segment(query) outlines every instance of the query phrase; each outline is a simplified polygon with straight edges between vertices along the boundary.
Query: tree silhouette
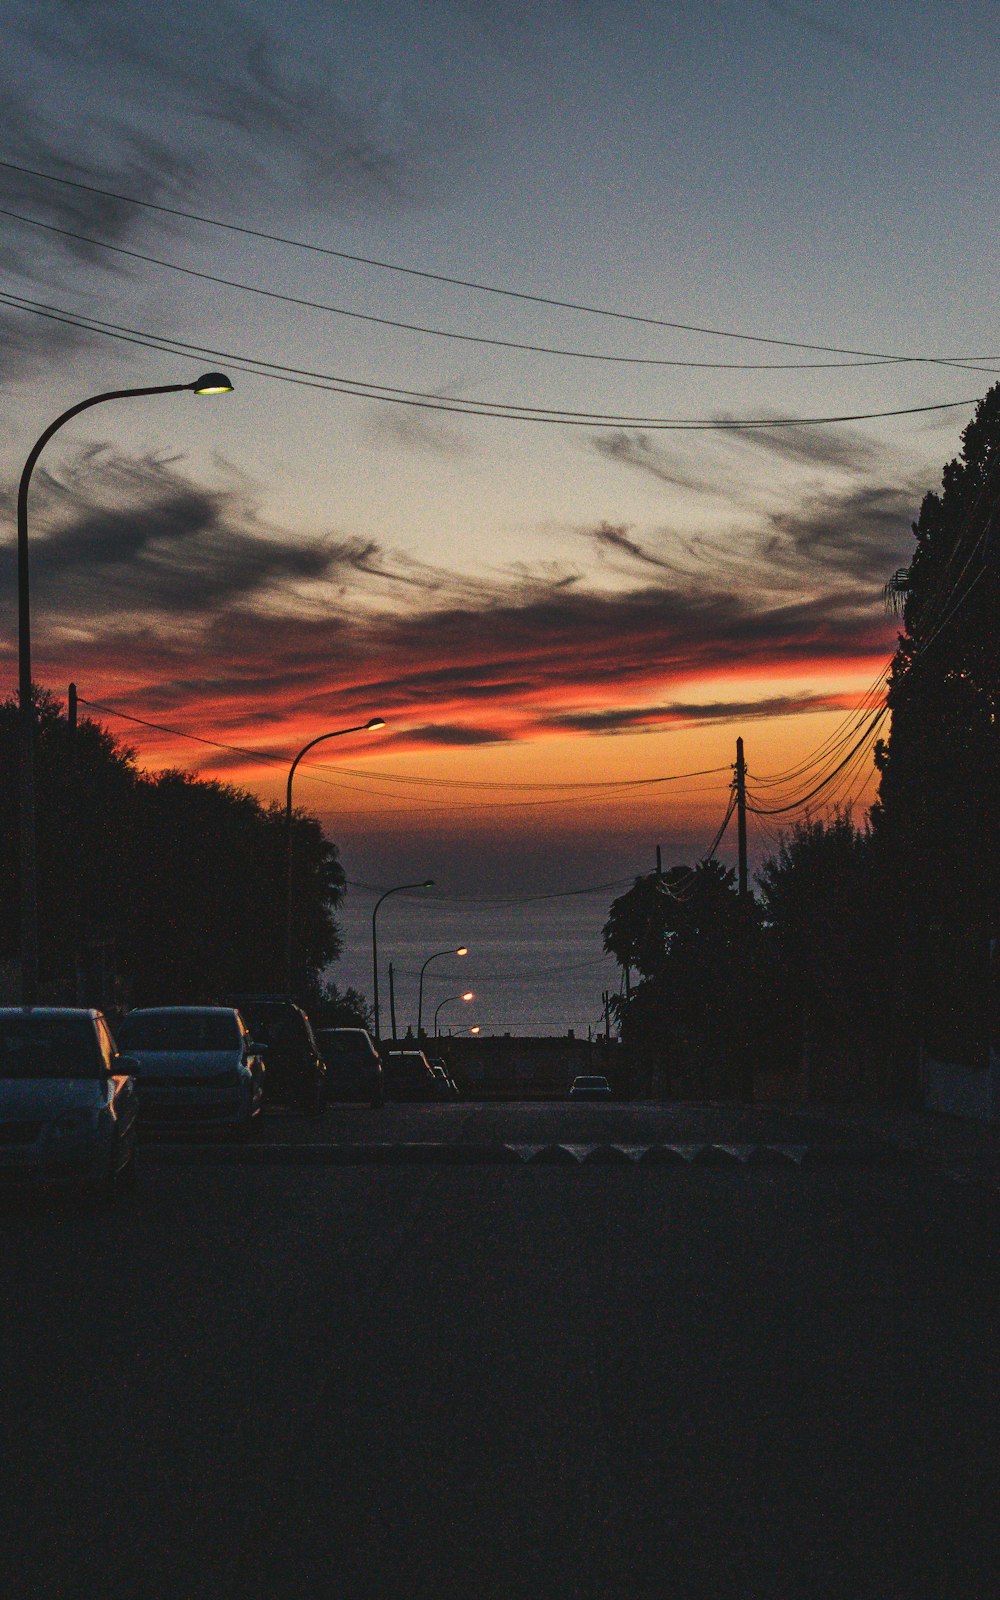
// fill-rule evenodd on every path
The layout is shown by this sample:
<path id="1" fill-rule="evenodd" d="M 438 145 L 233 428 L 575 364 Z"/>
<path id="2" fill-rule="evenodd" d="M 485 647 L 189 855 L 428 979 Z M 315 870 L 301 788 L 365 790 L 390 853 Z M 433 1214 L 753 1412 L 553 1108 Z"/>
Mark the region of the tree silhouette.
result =
<path id="1" fill-rule="evenodd" d="M 73 733 L 53 696 L 39 690 L 36 701 L 40 940 L 42 972 L 50 993 L 66 1000 L 79 996 L 102 1004 L 210 1000 L 229 990 L 281 988 L 283 981 L 283 915 L 286 861 L 285 810 L 230 785 L 174 771 L 140 773 L 133 753 L 97 723 L 84 719 Z M 317 986 L 319 972 L 339 954 L 340 942 L 333 912 L 342 899 L 344 879 L 336 851 L 315 819 L 298 810 L 293 815 L 297 952 L 305 986 Z M 0 789 L 0 881 L 4 911 L 0 919 L 0 959 L 14 961 L 20 944 L 17 917 L 17 787 L 9 782 Z M 17 771 L 17 712 L 13 700 L 0 705 L 0 757 L 7 772 Z"/>

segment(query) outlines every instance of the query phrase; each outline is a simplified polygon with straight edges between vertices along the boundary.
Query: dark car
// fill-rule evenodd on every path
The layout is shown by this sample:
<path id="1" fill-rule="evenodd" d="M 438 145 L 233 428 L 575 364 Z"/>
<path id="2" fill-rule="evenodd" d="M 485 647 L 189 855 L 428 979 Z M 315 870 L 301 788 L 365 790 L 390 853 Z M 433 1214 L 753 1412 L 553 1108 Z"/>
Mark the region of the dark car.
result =
<path id="1" fill-rule="evenodd" d="M 381 1058 L 368 1032 L 363 1028 L 328 1027 L 314 1030 L 317 1044 L 327 1066 L 328 1095 L 331 1100 L 368 1102 L 373 1108 L 384 1105 L 384 1078 Z"/>
<path id="2" fill-rule="evenodd" d="M 248 1136 L 261 1108 L 266 1068 L 237 1009 L 202 1006 L 137 1008 L 126 1015 L 118 1027 L 118 1042 L 133 1060 L 142 1126 L 198 1126 L 227 1128 Z"/>
<path id="3" fill-rule="evenodd" d="M 386 1096 L 395 1101 L 434 1101 L 440 1098 L 438 1081 L 425 1054 L 419 1049 L 401 1049 L 383 1046 L 384 1077 Z"/>
<path id="4" fill-rule="evenodd" d="M 574 1100 L 609 1100 L 613 1097 L 607 1077 L 599 1075 L 583 1075 L 575 1078 L 569 1092 L 569 1097 Z"/>
<path id="5" fill-rule="evenodd" d="M 321 1116 L 327 1101 L 327 1067 L 316 1041 L 308 1017 L 298 1005 L 283 996 L 229 995 L 224 1003 L 238 1009 L 254 1041 L 262 1045 L 265 1064 L 264 1089 L 266 1101 L 287 1104 L 308 1115 Z"/>
<path id="6" fill-rule="evenodd" d="M 3 1184 L 73 1186 L 89 1189 L 112 1203 L 122 1188 L 132 1187 L 135 1175 L 137 1106 L 132 1059 L 119 1053 L 105 1018 L 99 1011 L 71 1008 L 4 1008 L 0 1009 L 0 1180 Z"/>
<path id="7" fill-rule="evenodd" d="M 458 1098 L 457 1091 L 447 1072 L 445 1062 L 438 1060 L 431 1060 L 431 1065 L 438 1087 L 438 1097 L 443 1101 L 452 1101 Z"/>

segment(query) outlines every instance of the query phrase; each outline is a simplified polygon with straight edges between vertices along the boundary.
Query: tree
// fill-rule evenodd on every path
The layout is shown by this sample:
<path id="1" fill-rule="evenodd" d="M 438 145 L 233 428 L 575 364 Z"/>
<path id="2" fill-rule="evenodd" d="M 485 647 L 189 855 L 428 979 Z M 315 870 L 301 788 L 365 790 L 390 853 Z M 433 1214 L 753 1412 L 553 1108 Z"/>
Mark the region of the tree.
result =
<path id="1" fill-rule="evenodd" d="M 981 1060 L 985 1042 L 985 999 L 988 940 L 1000 930 L 1000 532 L 1000 384 L 987 393 L 962 436 L 962 454 L 944 468 L 941 492 L 926 495 L 913 530 L 917 545 L 904 583 L 903 624 L 890 680 L 891 734 L 876 756 L 882 776 L 872 819 L 875 834 L 892 864 L 900 951 L 900 1001 L 915 1032 L 952 1059 Z"/>
<path id="2" fill-rule="evenodd" d="M 827 1091 L 836 1097 L 848 1093 L 874 1092 L 884 1087 L 883 1065 L 891 1048 L 892 940 L 881 853 L 869 830 L 856 828 L 849 811 L 838 811 L 828 820 L 807 818 L 795 824 L 757 874 L 771 977 L 770 996 L 773 1028 L 791 1042 L 797 1059 L 806 1049 L 813 1063 L 825 1063 Z M 819 1079 L 809 1086 L 814 1094 L 820 1091 Z"/>
<path id="3" fill-rule="evenodd" d="M 230 785 L 174 771 L 141 774 L 131 751 L 96 723 L 85 720 L 71 731 L 57 701 L 44 690 L 36 696 L 36 725 L 40 951 L 43 978 L 51 995 L 70 1001 L 78 995 L 104 1004 L 212 1000 L 233 989 L 277 989 L 283 981 L 286 841 L 284 809 Z M 315 819 L 298 810 L 293 817 L 297 950 L 307 988 L 340 951 L 334 912 L 342 897 L 344 878 L 335 849 Z M 0 918 L 0 957 L 12 962 L 18 954 L 18 805 L 16 783 L 0 789 L 0 881 L 6 913 Z M 8 773 L 17 771 L 17 710 L 13 700 L 0 705 L 0 757 Z"/>
<path id="4" fill-rule="evenodd" d="M 637 879 L 631 890 L 613 902 L 604 933 L 604 948 L 639 970 L 640 980 L 628 1003 L 619 1002 L 616 1007 L 625 1040 L 654 1088 L 674 1095 L 749 1096 L 755 1051 L 751 996 L 759 964 L 759 929 L 755 903 L 741 901 L 736 889 L 735 872 L 710 859 L 691 867 L 678 864 L 661 877 L 654 874 Z"/>

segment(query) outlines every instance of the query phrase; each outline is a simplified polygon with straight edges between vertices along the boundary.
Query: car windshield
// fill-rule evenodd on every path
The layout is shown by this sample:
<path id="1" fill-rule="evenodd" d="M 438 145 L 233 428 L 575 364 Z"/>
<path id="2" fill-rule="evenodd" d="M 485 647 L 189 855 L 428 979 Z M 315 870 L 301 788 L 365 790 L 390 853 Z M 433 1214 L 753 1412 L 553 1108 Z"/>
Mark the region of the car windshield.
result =
<path id="1" fill-rule="evenodd" d="M 119 1045 L 124 1050 L 170 1052 L 213 1052 L 232 1051 L 240 1048 L 241 1036 L 235 1016 L 224 1012 L 135 1012 L 126 1017 L 118 1030 Z"/>
<path id="2" fill-rule="evenodd" d="M 318 1030 L 316 1037 L 322 1053 L 327 1059 L 345 1063 L 362 1064 L 371 1061 L 374 1053 L 367 1039 L 360 1035 L 341 1034 L 328 1030 Z"/>
<path id="3" fill-rule="evenodd" d="M 608 1087 L 608 1081 L 605 1077 L 599 1076 L 581 1076 L 576 1078 L 575 1083 L 575 1087 L 586 1088 L 604 1088 Z"/>
<path id="4" fill-rule="evenodd" d="M 54 1017 L 25 1015 L 0 1018 L 0 1078 L 96 1078 L 102 1076 L 103 1062 L 93 1021 L 86 1016 Z"/>

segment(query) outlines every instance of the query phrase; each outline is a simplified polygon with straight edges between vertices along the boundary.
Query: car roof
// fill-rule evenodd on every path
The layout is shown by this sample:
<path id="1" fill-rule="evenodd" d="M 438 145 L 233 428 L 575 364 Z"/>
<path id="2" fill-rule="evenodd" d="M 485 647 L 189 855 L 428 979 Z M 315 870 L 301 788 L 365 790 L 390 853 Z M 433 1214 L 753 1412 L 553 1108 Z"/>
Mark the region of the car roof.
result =
<path id="1" fill-rule="evenodd" d="M 44 1006 L 0 1006 L 0 1017 L 30 1016 L 52 1019 L 73 1017 L 94 1019 L 104 1016 L 102 1012 L 92 1008 Z"/>
<path id="2" fill-rule="evenodd" d="M 605 1076 L 599 1075 L 579 1075 L 574 1078 L 574 1085 L 597 1086 L 603 1086 L 608 1085 L 608 1080 Z"/>
<path id="3" fill-rule="evenodd" d="M 233 1006 L 202 1005 L 178 1006 L 137 1007 L 132 1009 L 126 1015 L 193 1015 L 216 1014 L 231 1016 L 238 1014 L 238 1008 Z"/>

